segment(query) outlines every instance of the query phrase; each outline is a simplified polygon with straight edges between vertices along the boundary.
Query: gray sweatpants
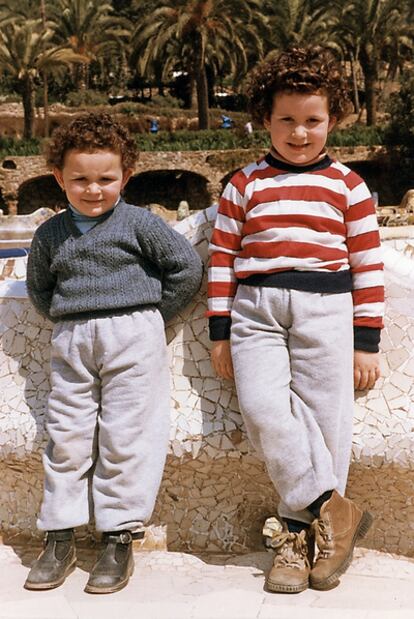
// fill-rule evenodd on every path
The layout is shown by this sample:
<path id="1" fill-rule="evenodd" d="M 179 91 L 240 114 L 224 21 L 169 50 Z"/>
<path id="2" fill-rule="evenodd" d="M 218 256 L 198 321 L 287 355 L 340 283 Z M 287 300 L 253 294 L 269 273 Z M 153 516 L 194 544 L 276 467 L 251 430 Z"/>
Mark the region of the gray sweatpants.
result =
<path id="1" fill-rule="evenodd" d="M 241 410 L 250 440 L 258 453 L 264 460 L 270 477 L 281 499 L 278 510 L 280 516 L 311 523 L 313 517 L 306 507 L 327 490 L 335 489 L 344 494 L 349 466 L 352 441 L 353 397 L 353 314 L 351 293 L 337 294 L 313 293 L 293 290 L 239 285 L 232 309 L 231 344 L 236 386 Z"/>
<path id="2" fill-rule="evenodd" d="M 93 514 L 98 532 L 127 529 L 134 530 L 148 520 L 153 510 L 163 471 L 167 451 L 170 423 L 169 373 L 163 320 L 157 309 L 145 309 L 114 316 L 58 323 L 53 330 L 51 356 L 51 392 L 49 397 L 46 427 L 50 438 L 44 457 L 45 482 L 44 496 L 38 523 L 40 530 L 63 529 L 87 524 Z"/>

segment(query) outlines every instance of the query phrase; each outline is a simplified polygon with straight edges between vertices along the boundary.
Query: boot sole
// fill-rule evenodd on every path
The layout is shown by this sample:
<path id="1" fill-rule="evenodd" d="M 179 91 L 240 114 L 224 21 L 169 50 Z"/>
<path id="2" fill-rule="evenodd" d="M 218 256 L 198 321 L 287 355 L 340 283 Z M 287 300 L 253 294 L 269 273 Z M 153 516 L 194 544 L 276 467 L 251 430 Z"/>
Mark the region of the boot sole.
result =
<path id="1" fill-rule="evenodd" d="M 301 583 L 297 585 L 286 585 L 274 583 L 271 581 L 267 581 L 266 586 L 269 591 L 277 593 L 299 593 L 309 588 L 309 583 L 308 581 Z"/>
<path id="2" fill-rule="evenodd" d="M 63 584 L 67 577 L 75 570 L 76 564 L 76 557 L 68 567 L 63 577 L 55 581 L 50 581 L 46 583 L 34 583 L 26 581 L 24 584 L 24 588 L 30 590 L 47 590 L 56 588 Z"/>
<path id="3" fill-rule="evenodd" d="M 84 590 L 86 593 L 97 594 L 104 594 L 113 593 L 118 591 L 124 588 L 128 583 L 130 578 L 133 574 L 134 570 L 134 565 L 131 566 L 130 572 L 126 578 L 126 579 L 116 585 L 110 586 L 102 587 L 86 584 Z"/>
<path id="4" fill-rule="evenodd" d="M 312 578 L 312 572 L 310 578 L 310 587 L 317 590 L 328 590 L 337 586 L 339 577 L 347 570 L 352 561 L 354 547 L 357 540 L 365 537 L 373 522 L 373 517 L 369 512 L 365 511 L 362 516 L 359 524 L 355 532 L 349 552 L 342 563 L 330 576 L 323 580 L 315 582 Z"/>

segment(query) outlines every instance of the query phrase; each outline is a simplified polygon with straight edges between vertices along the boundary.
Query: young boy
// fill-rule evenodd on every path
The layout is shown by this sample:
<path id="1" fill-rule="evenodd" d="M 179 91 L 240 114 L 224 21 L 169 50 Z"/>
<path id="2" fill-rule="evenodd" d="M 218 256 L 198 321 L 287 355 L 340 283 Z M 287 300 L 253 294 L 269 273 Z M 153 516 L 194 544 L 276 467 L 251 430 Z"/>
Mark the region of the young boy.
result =
<path id="1" fill-rule="evenodd" d="M 277 553 L 266 585 L 275 592 L 299 592 L 310 586 L 323 590 L 334 586 L 351 561 L 356 538 L 365 534 L 371 523 L 371 516 L 344 497 L 352 443 L 353 381 L 357 389 L 371 388 L 379 376 L 378 347 L 383 308 L 383 281 L 379 237 L 374 205 L 368 189 L 358 175 L 326 154 L 325 146 L 329 132 L 344 117 L 348 103 L 343 78 L 331 54 L 319 47 L 293 49 L 257 67 L 250 79 L 248 92 L 253 119 L 264 124 L 272 140 L 269 154 L 235 174 L 222 195 L 210 248 L 209 291 L 210 336 L 213 341 L 212 363 L 218 375 L 228 379 L 234 376 L 240 405 L 250 440 L 265 462 L 270 477 L 281 498 L 277 513 L 284 523 L 271 542 Z M 314 532 L 319 553 L 313 566 Z"/>
<path id="2" fill-rule="evenodd" d="M 31 300 L 38 311 L 55 323 L 51 346 L 51 390 L 48 403 L 47 430 L 50 438 L 44 458 L 45 486 L 38 527 L 47 532 L 45 549 L 32 567 L 25 584 L 28 589 L 49 589 L 60 585 L 75 566 L 74 528 L 88 523 L 93 514 L 97 530 L 103 532 L 103 551 L 92 571 L 85 589 L 89 593 L 112 593 L 126 585 L 133 570 L 132 540 L 143 536 L 143 525 L 152 513 L 165 462 L 169 432 L 169 379 L 164 324 L 188 303 L 200 286 L 202 262 L 187 240 L 150 212 L 124 202 L 120 194 L 131 175 L 136 156 L 133 140 L 122 126 L 106 114 L 88 114 L 57 130 L 49 146 L 48 162 L 60 187 L 66 192 L 69 207 L 40 226 L 34 236 L 28 261 L 27 288 Z"/>

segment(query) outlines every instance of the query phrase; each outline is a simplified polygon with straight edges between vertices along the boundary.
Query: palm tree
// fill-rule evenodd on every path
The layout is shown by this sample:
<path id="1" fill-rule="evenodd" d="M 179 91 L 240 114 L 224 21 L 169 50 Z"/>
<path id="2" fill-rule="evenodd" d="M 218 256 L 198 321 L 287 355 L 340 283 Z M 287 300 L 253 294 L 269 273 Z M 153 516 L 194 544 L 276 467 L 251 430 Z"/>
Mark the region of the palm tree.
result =
<path id="1" fill-rule="evenodd" d="M 330 23 L 326 8 L 326 3 L 320 5 L 314 0 L 280 0 L 276 2 L 272 0 L 264 0 L 264 11 L 269 17 L 270 29 L 269 27 L 270 36 L 266 43 L 267 51 L 275 50 L 280 51 L 295 46 L 314 44 L 324 44 L 330 36 Z"/>
<path id="2" fill-rule="evenodd" d="M 394 62 L 401 63 L 403 59 L 402 53 L 413 40 L 413 27 L 407 20 L 412 0 L 332 0 L 329 11 L 336 20 L 332 30 L 338 44 L 344 51 L 346 57 L 352 61 L 359 61 L 364 78 L 367 116 L 367 125 L 375 125 L 377 117 L 377 102 L 381 65 L 387 59 L 394 58 Z"/>
<path id="3" fill-rule="evenodd" d="M 7 3 L 0 3 L 0 23 L 4 25 L 4 24 L 18 20 L 22 21 L 37 17 L 37 13 L 41 17 L 43 29 L 47 31 L 46 14 L 46 5 L 45 0 L 36 0 L 17 0 L 12 7 Z M 43 78 L 43 98 L 44 120 L 44 135 L 48 136 L 49 132 L 48 95 L 48 82 L 47 71 L 44 70 L 41 77 Z"/>
<path id="4" fill-rule="evenodd" d="M 258 0 L 149 0 L 135 0 L 134 6 L 139 12 L 140 18 L 132 38 L 133 58 L 139 58 L 138 67 L 144 74 L 148 74 L 155 59 L 163 59 L 167 71 L 175 65 L 184 68 L 196 84 L 199 128 L 206 130 L 209 126 L 207 74 L 206 67 L 225 68 L 241 72 L 246 69 L 249 62 L 249 55 L 258 58 L 262 56 L 262 41 L 259 35 L 260 29 L 265 27 L 266 19 L 262 12 L 262 2 Z"/>
<path id="5" fill-rule="evenodd" d="M 60 72 L 72 64 L 78 62 L 85 62 L 85 58 L 73 52 L 70 48 L 53 45 L 52 41 L 54 34 L 53 30 L 49 28 L 45 30 L 41 19 L 25 20 L 17 19 L 3 24 L 0 30 L 0 72 L 12 76 L 18 83 L 22 98 L 24 113 L 24 126 L 23 137 L 28 138 L 33 137 L 34 108 L 34 98 L 37 78 L 46 71 L 55 74 Z"/>
<path id="6" fill-rule="evenodd" d="M 130 24 L 126 19 L 115 16 L 112 5 L 108 2 L 97 0 L 58 0 L 51 5 L 49 18 L 53 20 L 56 26 L 56 42 L 72 48 L 75 53 L 83 56 L 89 60 L 81 64 L 76 76 L 77 88 L 84 90 L 87 86 L 87 70 L 88 62 L 96 60 L 112 53 L 118 54 L 130 34 Z"/>

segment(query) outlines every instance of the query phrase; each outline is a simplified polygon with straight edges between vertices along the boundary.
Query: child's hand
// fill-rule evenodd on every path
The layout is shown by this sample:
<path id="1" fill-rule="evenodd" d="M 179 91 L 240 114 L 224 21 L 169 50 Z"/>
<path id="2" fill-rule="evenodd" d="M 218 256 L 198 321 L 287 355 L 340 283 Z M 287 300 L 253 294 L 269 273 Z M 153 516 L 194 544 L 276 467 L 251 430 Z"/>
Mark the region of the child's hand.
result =
<path id="1" fill-rule="evenodd" d="M 234 376 L 233 371 L 233 367 L 229 340 L 220 340 L 214 342 L 211 352 L 211 361 L 213 368 L 218 376 L 227 379 L 233 379 Z"/>
<path id="2" fill-rule="evenodd" d="M 358 350 L 354 350 L 354 388 L 357 390 L 362 390 L 371 389 L 374 385 L 376 381 L 380 376 L 380 371 L 379 362 L 380 358 L 379 353 L 375 353 Z"/>

